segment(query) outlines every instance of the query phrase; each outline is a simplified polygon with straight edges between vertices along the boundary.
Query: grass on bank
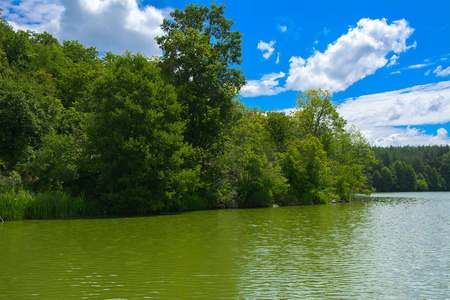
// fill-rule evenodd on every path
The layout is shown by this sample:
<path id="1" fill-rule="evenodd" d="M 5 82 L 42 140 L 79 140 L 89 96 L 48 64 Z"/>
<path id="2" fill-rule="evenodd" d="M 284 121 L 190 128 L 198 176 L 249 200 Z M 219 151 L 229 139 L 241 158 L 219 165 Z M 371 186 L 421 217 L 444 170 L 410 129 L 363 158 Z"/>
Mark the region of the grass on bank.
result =
<path id="1" fill-rule="evenodd" d="M 83 216 L 86 212 L 86 203 L 82 197 L 77 197 L 75 198 L 64 192 L 59 191 L 55 192 L 46 192 L 35 194 L 29 191 L 21 189 L 12 189 L 10 190 L 0 192 L 0 217 L 5 221 L 11 221 L 29 219 L 43 219 L 66 218 Z"/>

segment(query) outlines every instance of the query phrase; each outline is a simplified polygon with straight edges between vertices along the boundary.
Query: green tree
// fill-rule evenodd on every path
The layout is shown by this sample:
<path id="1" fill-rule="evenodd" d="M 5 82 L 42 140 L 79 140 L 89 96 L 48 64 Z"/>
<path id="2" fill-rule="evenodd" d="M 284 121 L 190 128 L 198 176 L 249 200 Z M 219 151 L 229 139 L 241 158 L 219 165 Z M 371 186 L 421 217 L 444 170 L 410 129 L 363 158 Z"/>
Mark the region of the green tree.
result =
<path id="1" fill-rule="evenodd" d="M 242 112 L 242 116 L 235 124 L 229 134 L 229 143 L 227 143 L 225 154 L 225 164 L 232 175 L 231 182 L 234 182 L 237 194 L 237 204 L 242 207 L 256 207 L 267 206 L 276 202 L 280 204 L 284 202 L 288 187 L 287 180 L 281 173 L 281 168 L 278 162 L 278 158 L 275 154 L 275 144 L 272 140 L 269 133 L 264 125 L 266 117 L 262 111 L 255 109 L 252 110 L 244 108 Z"/>
<path id="2" fill-rule="evenodd" d="M 368 143 L 358 131 L 351 131 L 347 132 L 335 133 L 333 143 L 333 151 L 329 155 L 332 165 L 331 170 L 334 182 L 335 193 L 341 198 L 349 199 L 350 195 L 353 193 L 370 193 L 365 187 L 367 180 L 367 175 L 371 170 L 371 165 L 376 163 L 375 157 Z"/>
<path id="3" fill-rule="evenodd" d="M 36 183 L 41 190 L 59 190 L 66 186 L 78 178 L 78 172 L 76 162 L 76 148 L 74 144 L 74 139 L 69 135 L 59 135 L 55 133 L 50 133 L 43 138 L 41 148 L 35 153 L 35 157 L 32 163 L 33 174 L 38 178 Z"/>
<path id="4" fill-rule="evenodd" d="M 161 27 L 165 34 L 155 39 L 163 52 L 161 66 L 168 79 L 177 89 L 179 100 L 188 108 L 184 113 L 184 118 L 188 121 L 185 134 L 186 140 L 195 147 L 210 150 L 220 145 L 223 131 L 228 125 L 232 108 L 232 101 L 245 83 L 245 79 L 240 69 L 233 67 L 240 64 L 242 52 L 241 39 L 242 35 L 237 31 L 230 31 L 234 21 L 224 17 L 224 5 L 211 4 L 211 8 L 190 4 L 183 10 L 176 9 L 170 13 L 172 20 L 164 20 Z"/>
<path id="5" fill-rule="evenodd" d="M 75 63 L 82 62 L 86 62 L 90 63 L 95 62 L 95 61 L 98 57 L 98 52 L 95 47 L 90 47 L 86 48 L 80 43 L 76 40 L 71 40 L 73 41 L 63 41 L 63 50 L 66 56 L 70 59 Z"/>
<path id="6" fill-rule="evenodd" d="M 381 169 L 381 180 L 377 188 L 378 193 L 379 192 L 383 192 L 394 191 L 395 183 L 395 176 L 392 172 L 391 169 L 386 166 Z"/>
<path id="7" fill-rule="evenodd" d="M 336 134 L 344 132 L 346 121 L 340 116 L 332 102 L 332 94 L 330 90 L 312 89 L 304 92 L 298 96 L 297 103 L 297 110 L 295 113 L 299 126 L 297 136 L 304 136 L 310 134 L 318 138 L 322 143 L 326 152 L 330 154 L 332 151 L 333 138 Z"/>
<path id="8" fill-rule="evenodd" d="M 422 174 L 418 174 L 417 179 L 417 190 L 420 191 L 426 191 L 428 190 L 428 186 L 426 182 L 425 178 Z"/>
<path id="9" fill-rule="evenodd" d="M 10 80 L 0 78 L 0 157 L 6 163 L 10 165 L 14 165 L 20 161 L 26 161 L 29 148 L 34 149 L 39 149 L 42 138 L 54 128 L 62 111 L 62 106 L 59 100 L 48 94 L 44 86 L 40 86 L 36 84 L 30 83 L 25 79 Z"/>
<path id="10" fill-rule="evenodd" d="M 164 82 L 155 63 L 140 55 L 125 53 L 122 57 L 118 57 L 106 73 L 95 82 L 92 93 L 93 101 L 99 105 L 87 131 L 88 135 L 87 153 L 93 164 L 91 172 L 99 178 L 97 188 L 100 194 L 101 206 L 110 212 L 121 213 L 141 213 L 176 210 L 183 209 L 183 201 L 193 195 L 199 184 L 197 167 L 186 166 L 186 160 L 192 154 L 192 150 L 183 140 L 184 122 L 180 117 L 183 108 L 177 101 L 174 88 Z"/>
<path id="11" fill-rule="evenodd" d="M 283 174 L 288 180 L 290 186 L 289 197 L 290 201 L 299 202 L 304 204 L 315 203 L 323 203 L 331 198 L 331 191 L 332 185 L 327 156 L 319 139 L 311 135 L 307 135 L 305 139 L 301 140 L 297 139 L 289 144 L 286 152 L 280 154 Z"/>
<path id="12" fill-rule="evenodd" d="M 374 187 L 376 191 L 381 191 L 382 187 L 382 178 L 381 173 L 377 170 L 375 170 L 372 177 L 373 179 L 372 178 L 373 183 L 373 187 Z"/>
<path id="13" fill-rule="evenodd" d="M 396 160 L 392 166 L 392 169 L 395 174 L 395 191 L 405 191 L 407 192 L 416 190 L 416 184 L 417 180 L 415 172 L 413 168 L 409 165 L 402 161 Z"/>
<path id="14" fill-rule="evenodd" d="M 266 126 L 270 134 L 271 138 L 275 143 L 277 147 L 277 151 L 281 152 L 285 151 L 287 146 L 291 140 L 293 140 L 294 136 L 293 131 L 295 124 L 292 117 L 287 115 L 284 112 L 270 111 L 267 114 Z"/>
<path id="15" fill-rule="evenodd" d="M 445 184 L 444 185 L 444 186 L 447 185 L 447 190 L 449 190 L 450 188 L 450 151 L 449 151 L 441 157 L 440 173 Z"/>
<path id="16" fill-rule="evenodd" d="M 442 187 L 440 184 L 440 177 L 437 171 L 433 166 L 433 168 L 428 165 L 425 168 L 425 178 L 427 179 L 426 181 L 430 191 L 438 191 L 442 189 Z"/>

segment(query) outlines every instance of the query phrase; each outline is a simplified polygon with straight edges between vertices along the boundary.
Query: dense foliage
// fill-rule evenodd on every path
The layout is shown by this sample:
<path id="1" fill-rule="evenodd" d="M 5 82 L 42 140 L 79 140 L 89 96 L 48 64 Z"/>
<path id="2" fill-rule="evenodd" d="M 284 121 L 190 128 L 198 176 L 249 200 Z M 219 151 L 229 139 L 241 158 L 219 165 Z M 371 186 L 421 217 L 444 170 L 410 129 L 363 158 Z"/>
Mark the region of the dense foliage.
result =
<path id="1" fill-rule="evenodd" d="M 267 112 L 246 107 L 235 98 L 246 80 L 237 66 L 241 61 L 241 33 L 231 30 L 234 21 L 224 18 L 224 7 L 212 4 L 210 8 L 191 4 L 182 11 L 176 9 L 162 25 L 164 35 L 156 39 L 164 53 L 162 57 L 150 58 L 126 52 L 119 56 L 109 53 L 101 55 L 92 47 L 85 47 L 77 41 L 58 41 L 46 32 L 14 31 L 4 19 L 0 19 L 0 216 L 5 219 L 64 217 L 85 214 L 119 214 L 152 213 L 221 207 L 260 207 L 276 204 L 284 205 L 325 203 L 333 198 L 346 200 L 351 193 L 366 192 L 367 175 L 376 160 L 368 144 L 357 132 L 345 130 L 346 122 L 337 114 L 330 91 L 310 90 L 298 95 L 297 110 L 291 116 L 277 111 Z M 441 177 L 448 176 L 449 170 L 442 167 Z M 403 164 L 391 169 L 403 170 Z M 426 176 L 434 177 L 432 169 Z"/>
<path id="2" fill-rule="evenodd" d="M 379 164 L 373 167 L 372 181 L 372 185 L 375 190 L 381 192 L 412 191 L 446 191 L 450 190 L 450 145 L 445 146 L 423 146 L 413 147 L 409 146 L 403 147 L 372 147 Z"/>

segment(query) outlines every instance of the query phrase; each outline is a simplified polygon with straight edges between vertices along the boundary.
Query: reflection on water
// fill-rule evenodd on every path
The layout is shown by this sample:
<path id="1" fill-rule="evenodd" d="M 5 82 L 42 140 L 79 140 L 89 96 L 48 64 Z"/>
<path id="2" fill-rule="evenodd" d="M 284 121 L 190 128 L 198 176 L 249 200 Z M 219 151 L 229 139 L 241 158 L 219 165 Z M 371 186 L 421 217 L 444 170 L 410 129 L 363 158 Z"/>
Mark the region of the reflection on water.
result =
<path id="1" fill-rule="evenodd" d="M 411 195 L 385 194 L 358 198 L 351 203 L 332 205 L 271 208 L 263 209 L 201 211 L 181 214 L 136 218 L 35 221 L 11 222 L 0 224 L 0 298 L 9 299 L 33 298 L 48 299 L 82 298 L 95 299 L 192 299 L 221 299 L 364 298 L 443 299 L 450 295 L 450 193 L 428 193 Z"/>

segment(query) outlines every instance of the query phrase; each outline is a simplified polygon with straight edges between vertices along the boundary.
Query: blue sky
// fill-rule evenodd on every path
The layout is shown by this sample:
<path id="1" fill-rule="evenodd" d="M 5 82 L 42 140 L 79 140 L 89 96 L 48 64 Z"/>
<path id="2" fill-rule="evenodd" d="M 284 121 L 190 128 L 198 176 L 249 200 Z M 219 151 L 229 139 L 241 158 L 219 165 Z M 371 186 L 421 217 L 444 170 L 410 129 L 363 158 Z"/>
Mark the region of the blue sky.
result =
<path id="1" fill-rule="evenodd" d="M 243 35 L 243 62 L 241 66 L 248 82 L 241 92 L 242 101 L 249 106 L 258 106 L 265 110 L 279 109 L 288 111 L 295 107 L 296 95 L 309 88 L 332 89 L 335 102 L 341 104 L 339 111 L 347 120 L 364 134 L 371 144 L 380 146 L 399 145 L 450 144 L 450 1 L 418 0 L 400 1 L 311 1 L 280 0 L 276 1 L 222 1 L 226 6 L 226 16 L 235 20 L 234 30 L 239 30 Z M 17 29 L 29 29 L 40 32 L 48 31 L 60 40 L 76 39 L 88 46 L 95 46 L 100 51 L 112 51 L 119 54 L 126 49 L 141 52 L 149 56 L 161 54 L 153 38 L 162 34 L 159 25 L 175 7 L 181 9 L 192 1 L 152 0 L 36 0 L 8 1 L 0 0 L 0 7 L 4 9 L 3 16 Z M 195 3 L 208 5 L 211 1 L 196 1 Z"/>

